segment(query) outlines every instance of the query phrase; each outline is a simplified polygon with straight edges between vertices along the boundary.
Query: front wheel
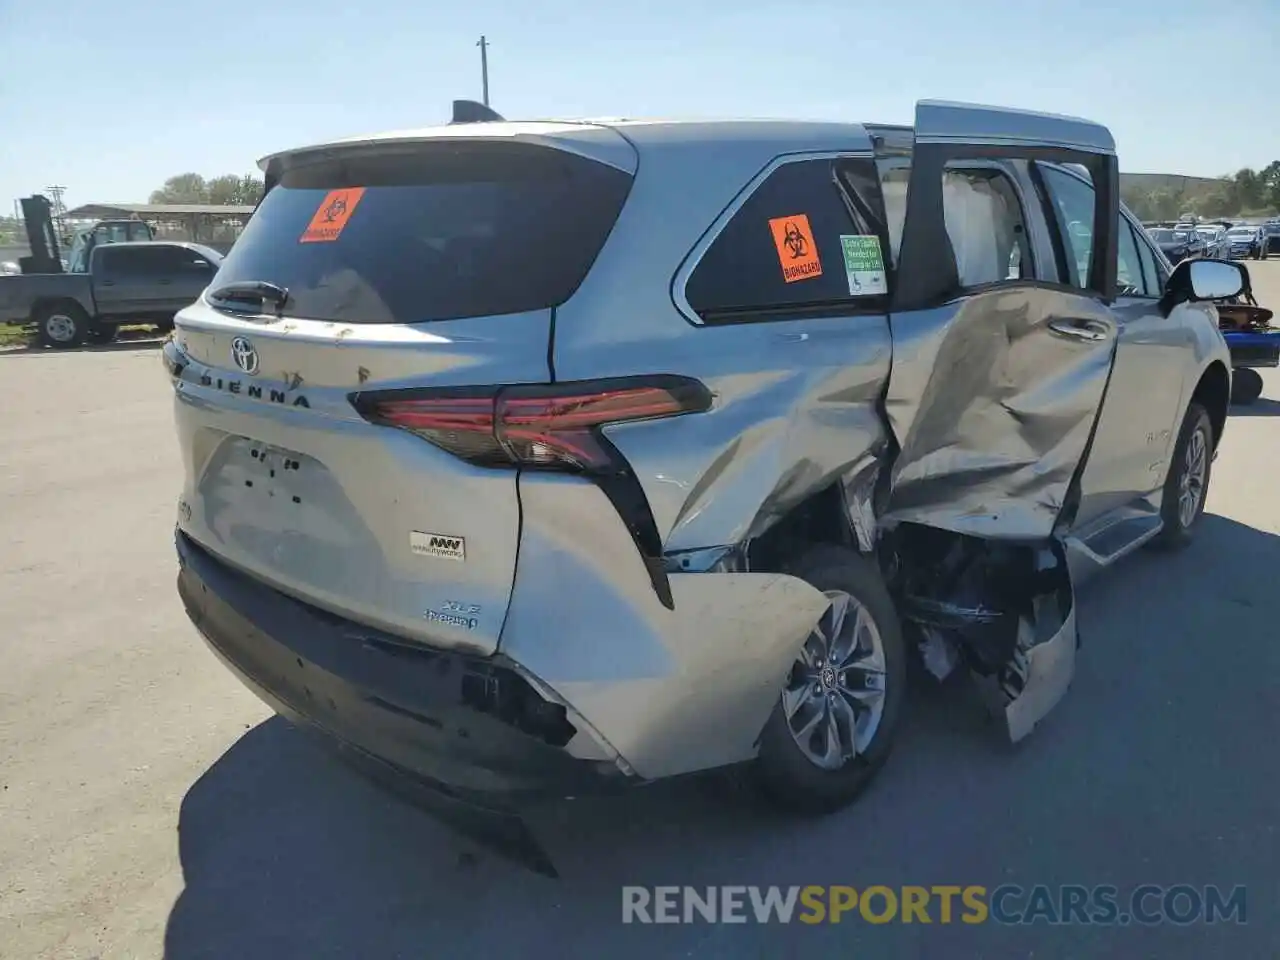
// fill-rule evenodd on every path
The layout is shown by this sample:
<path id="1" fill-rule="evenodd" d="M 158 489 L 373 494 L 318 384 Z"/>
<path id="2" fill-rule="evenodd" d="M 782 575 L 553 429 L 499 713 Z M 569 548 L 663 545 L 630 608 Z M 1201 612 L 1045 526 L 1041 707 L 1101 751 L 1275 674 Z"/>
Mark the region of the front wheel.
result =
<path id="1" fill-rule="evenodd" d="M 845 547 L 821 546 L 810 550 L 786 571 L 823 592 L 829 604 L 798 652 L 762 734 L 756 768 L 763 791 L 776 805 L 791 812 L 814 815 L 831 812 L 850 804 L 869 784 L 888 757 L 903 707 L 907 672 L 905 647 L 894 605 L 875 562 Z"/>
<path id="2" fill-rule="evenodd" d="M 1213 452 L 1213 427 L 1207 411 L 1198 403 L 1192 402 L 1188 407 L 1177 441 L 1163 491 L 1161 514 L 1163 526 L 1154 543 L 1157 547 L 1180 548 L 1190 543 L 1194 529 L 1204 510 L 1210 478 Z"/>

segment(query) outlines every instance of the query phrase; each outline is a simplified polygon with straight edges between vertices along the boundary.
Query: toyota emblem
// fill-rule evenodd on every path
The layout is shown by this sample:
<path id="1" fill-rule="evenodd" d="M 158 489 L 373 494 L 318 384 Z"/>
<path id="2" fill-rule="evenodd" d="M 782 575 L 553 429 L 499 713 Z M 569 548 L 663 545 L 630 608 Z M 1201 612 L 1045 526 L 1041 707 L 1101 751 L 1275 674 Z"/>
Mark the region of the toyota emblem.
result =
<path id="1" fill-rule="evenodd" d="M 250 341 L 244 337 L 237 337 L 232 340 L 231 349 L 232 358 L 236 366 L 247 374 L 252 375 L 257 372 L 259 364 L 259 358 L 256 350 Z"/>

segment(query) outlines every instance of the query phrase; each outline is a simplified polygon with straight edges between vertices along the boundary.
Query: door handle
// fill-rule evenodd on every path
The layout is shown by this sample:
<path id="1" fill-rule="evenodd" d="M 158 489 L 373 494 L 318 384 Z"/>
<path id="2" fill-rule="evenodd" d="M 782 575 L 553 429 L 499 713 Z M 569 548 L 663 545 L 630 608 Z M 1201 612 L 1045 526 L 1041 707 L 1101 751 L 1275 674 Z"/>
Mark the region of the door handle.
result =
<path id="1" fill-rule="evenodd" d="M 1110 338 L 1111 331 L 1108 326 L 1098 321 L 1078 319 L 1065 319 L 1063 320 L 1053 320 L 1048 323 L 1049 329 L 1056 334 L 1073 339 L 1089 342 L 1102 342 Z"/>
<path id="2" fill-rule="evenodd" d="M 100 286 L 114 286 L 116 281 L 112 280 L 102 280 L 97 284 Z"/>
<path id="3" fill-rule="evenodd" d="M 161 279 L 156 281 L 157 285 L 170 285 L 174 282 L 170 279 Z"/>

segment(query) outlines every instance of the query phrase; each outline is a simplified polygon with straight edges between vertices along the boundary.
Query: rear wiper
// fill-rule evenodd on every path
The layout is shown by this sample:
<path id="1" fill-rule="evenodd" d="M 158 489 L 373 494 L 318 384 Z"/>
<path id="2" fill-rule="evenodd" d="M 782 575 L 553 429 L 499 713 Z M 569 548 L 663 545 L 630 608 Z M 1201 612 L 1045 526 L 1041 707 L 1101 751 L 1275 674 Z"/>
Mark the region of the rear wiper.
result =
<path id="1" fill-rule="evenodd" d="M 233 282 L 214 289 L 208 295 L 211 299 L 236 302 L 257 303 L 271 303 L 278 311 L 286 304 L 289 298 L 288 289 L 267 281 L 254 280 Z"/>

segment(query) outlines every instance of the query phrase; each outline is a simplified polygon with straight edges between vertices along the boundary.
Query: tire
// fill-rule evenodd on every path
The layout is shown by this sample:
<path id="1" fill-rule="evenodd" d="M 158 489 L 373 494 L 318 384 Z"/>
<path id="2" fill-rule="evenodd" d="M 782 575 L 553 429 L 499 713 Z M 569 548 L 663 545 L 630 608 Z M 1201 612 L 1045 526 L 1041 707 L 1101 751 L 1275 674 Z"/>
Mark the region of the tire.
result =
<path id="1" fill-rule="evenodd" d="M 35 314 L 37 337 L 42 345 L 59 349 L 70 349 L 83 343 L 89 329 L 89 317 L 79 305 L 73 302 L 61 302 L 42 306 Z"/>
<path id="2" fill-rule="evenodd" d="M 1237 405 L 1249 405 L 1257 401 L 1261 395 L 1264 386 L 1261 375 L 1255 370 L 1251 368 L 1238 368 L 1233 371 L 1232 378 L 1230 402 Z"/>
<path id="3" fill-rule="evenodd" d="M 839 591 L 856 603 L 875 631 L 860 630 L 861 642 L 855 639 L 854 660 L 871 669 L 851 668 L 846 674 L 848 687 L 826 663 L 810 683 L 797 682 L 810 667 L 801 660 L 820 641 L 812 635 L 795 662 L 762 733 L 755 771 L 762 793 L 780 810 L 799 815 L 822 815 L 848 806 L 865 790 L 888 758 L 902 713 L 907 679 L 907 654 L 895 607 L 874 560 L 842 547 L 818 545 L 784 570 L 826 593 Z M 802 749 L 791 725 L 802 726 L 811 716 L 826 717 L 834 706 L 839 718 L 855 717 L 852 726 L 837 727 L 843 733 L 853 732 L 856 751 L 851 757 L 846 748 L 826 769 L 809 756 L 816 750 L 814 737 L 825 737 L 826 721 L 821 721 L 808 739 L 810 754 Z M 875 650 L 875 636 L 879 637 L 880 680 L 875 679 L 876 658 L 859 659 L 857 651 Z M 804 699 L 788 720 L 789 691 Z M 840 689 L 862 690 L 863 698 L 842 695 Z M 829 629 L 834 604 L 824 616 Z M 878 719 L 874 690 L 880 686 Z M 856 608 L 849 607 L 849 617 L 856 617 Z"/>
<path id="4" fill-rule="evenodd" d="M 118 327 L 113 324 L 103 324 L 91 328 L 87 331 L 86 338 L 87 342 L 94 345 L 105 345 L 111 343 L 117 338 L 118 332 Z"/>
<path id="5" fill-rule="evenodd" d="M 1208 493 L 1213 457 L 1213 430 L 1210 418 L 1204 407 L 1194 401 L 1188 407 L 1173 453 L 1164 488 L 1161 510 L 1162 529 L 1153 542 L 1157 548 L 1178 549 L 1187 546 L 1193 538 L 1195 527 L 1203 512 Z M 1194 470 L 1200 474 L 1199 488 L 1193 509 L 1184 514 L 1181 508 L 1184 480 Z M 1197 466 L 1194 454 L 1189 458 L 1188 453 L 1198 441 L 1202 454 Z"/>

